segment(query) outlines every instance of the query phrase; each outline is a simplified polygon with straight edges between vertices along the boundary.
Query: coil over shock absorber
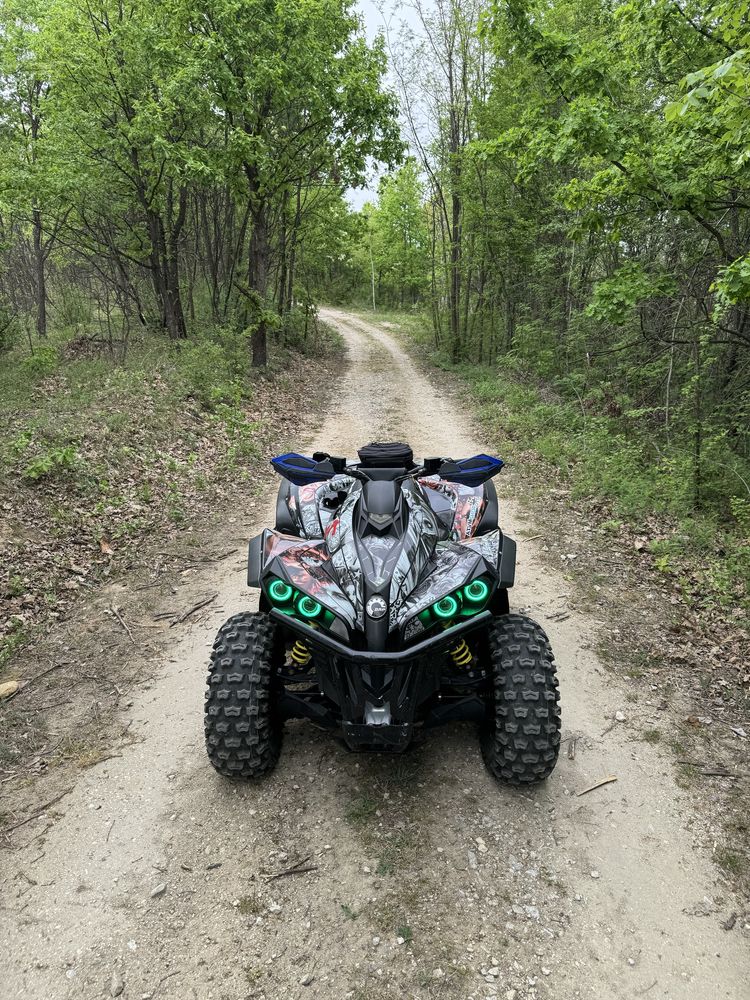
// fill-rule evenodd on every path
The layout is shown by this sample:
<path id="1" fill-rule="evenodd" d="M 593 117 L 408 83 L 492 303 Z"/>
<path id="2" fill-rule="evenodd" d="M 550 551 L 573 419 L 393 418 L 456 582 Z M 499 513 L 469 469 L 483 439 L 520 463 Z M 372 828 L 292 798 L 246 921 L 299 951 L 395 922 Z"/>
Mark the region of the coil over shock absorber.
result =
<path id="1" fill-rule="evenodd" d="M 293 666 L 300 670 L 308 666 L 312 657 L 312 653 L 309 647 L 303 640 L 298 638 L 295 642 L 290 651 L 290 656 Z"/>
<path id="2" fill-rule="evenodd" d="M 470 667 L 473 661 L 473 655 L 464 637 L 462 637 L 455 646 L 450 649 L 449 652 L 455 666 L 462 668 L 466 668 Z"/>

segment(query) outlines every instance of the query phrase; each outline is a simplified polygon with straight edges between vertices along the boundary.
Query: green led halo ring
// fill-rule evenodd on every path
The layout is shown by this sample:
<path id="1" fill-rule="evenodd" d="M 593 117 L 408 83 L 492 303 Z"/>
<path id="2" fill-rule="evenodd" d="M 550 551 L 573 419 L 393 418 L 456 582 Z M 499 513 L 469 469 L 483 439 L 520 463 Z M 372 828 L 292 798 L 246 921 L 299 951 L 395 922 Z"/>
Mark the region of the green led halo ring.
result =
<path id="1" fill-rule="evenodd" d="M 477 579 L 465 587 L 463 592 L 465 598 L 473 603 L 481 603 L 485 601 L 489 594 L 490 587 L 485 580 Z"/>
<path id="2" fill-rule="evenodd" d="M 449 595 L 436 602 L 432 607 L 433 612 L 439 619 L 448 619 L 453 617 L 459 612 L 459 604 L 455 597 Z"/>
<path id="3" fill-rule="evenodd" d="M 294 591 L 292 586 L 280 579 L 275 579 L 268 585 L 268 592 L 270 597 L 274 602 L 282 605 L 288 603 L 291 599 Z"/>
<path id="4" fill-rule="evenodd" d="M 310 619 L 317 618 L 321 613 L 323 609 L 321 604 L 307 595 L 303 595 L 297 603 L 297 611 L 303 618 Z"/>

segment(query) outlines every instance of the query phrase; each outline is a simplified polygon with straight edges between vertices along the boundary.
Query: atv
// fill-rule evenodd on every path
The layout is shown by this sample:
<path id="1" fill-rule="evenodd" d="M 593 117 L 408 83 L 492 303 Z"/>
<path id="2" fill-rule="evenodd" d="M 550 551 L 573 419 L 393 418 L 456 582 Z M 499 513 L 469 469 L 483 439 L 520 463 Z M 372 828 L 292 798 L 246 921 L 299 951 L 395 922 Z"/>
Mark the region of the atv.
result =
<path id="1" fill-rule="evenodd" d="M 279 759 L 285 719 L 306 719 L 339 735 L 351 750 L 402 752 L 430 727 L 462 720 L 478 722 L 485 765 L 497 779 L 519 786 L 544 780 L 554 770 L 560 745 L 560 706 L 554 658 L 546 633 L 530 617 L 510 612 L 508 591 L 514 584 L 516 545 L 498 526 L 498 499 L 492 480 L 504 463 L 485 454 L 462 460 L 430 458 L 416 464 L 408 444 L 391 443 L 363 446 L 357 464 L 320 452 L 309 458 L 290 452 L 270 462 L 282 478 L 276 509 L 276 525 L 250 540 L 247 585 L 260 589 L 259 611 L 237 613 L 221 627 L 213 647 L 205 702 L 205 736 L 209 760 L 220 774 L 234 778 L 259 778 L 272 770 Z"/>

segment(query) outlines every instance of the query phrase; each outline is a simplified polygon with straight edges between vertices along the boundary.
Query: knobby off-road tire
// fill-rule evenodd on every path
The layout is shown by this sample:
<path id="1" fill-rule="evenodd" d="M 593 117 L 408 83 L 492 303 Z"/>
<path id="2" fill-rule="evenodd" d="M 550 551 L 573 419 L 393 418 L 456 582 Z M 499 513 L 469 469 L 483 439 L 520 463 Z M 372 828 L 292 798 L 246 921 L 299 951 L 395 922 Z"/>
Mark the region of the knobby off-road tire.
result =
<path id="1" fill-rule="evenodd" d="M 214 768 L 221 774 L 230 778 L 247 779 L 259 778 L 269 773 L 277 764 L 281 751 L 283 723 L 274 713 L 273 697 L 276 627 L 271 618 L 263 613 L 241 613 L 230 618 L 219 630 L 212 650 L 205 699 L 204 729 L 207 753 Z"/>
<path id="2" fill-rule="evenodd" d="M 483 758 L 490 772 L 500 781 L 516 785 L 524 785 L 539 782 L 547 778 L 554 769 L 559 753 L 561 716 L 555 663 L 549 641 L 543 629 L 531 619 L 519 614 L 509 614 L 494 619 L 489 631 L 489 643 L 493 675 L 493 701 L 490 707 L 490 720 L 483 730 L 481 740 Z"/>

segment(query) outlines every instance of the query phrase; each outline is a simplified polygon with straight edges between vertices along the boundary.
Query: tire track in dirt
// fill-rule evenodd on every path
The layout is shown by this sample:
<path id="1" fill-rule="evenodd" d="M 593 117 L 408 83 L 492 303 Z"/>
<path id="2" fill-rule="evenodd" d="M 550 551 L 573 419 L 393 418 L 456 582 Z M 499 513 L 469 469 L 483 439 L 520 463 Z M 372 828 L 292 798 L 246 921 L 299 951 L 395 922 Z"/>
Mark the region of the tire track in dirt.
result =
<path id="1" fill-rule="evenodd" d="M 594 627 L 578 612 L 558 625 L 546 621 L 570 586 L 542 563 L 542 553 L 518 534 L 524 521 L 507 496 L 501 506 L 503 527 L 519 539 L 518 585 L 512 599 L 547 626 L 560 667 L 564 736 L 578 736 L 575 760 L 564 757 L 547 785 L 530 792 L 500 788 L 484 770 L 473 726 L 433 731 L 424 745 L 399 758 L 354 756 L 309 725 L 290 724 L 278 771 L 258 786 L 233 785 L 214 775 L 202 747 L 202 696 L 208 647 L 222 618 L 254 603 L 246 591 L 240 562 L 206 577 L 206 587 L 218 593 L 222 611 L 191 627 L 132 709 L 134 741 L 121 755 L 83 773 L 74 791 L 55 807 L 62 816 L 45 837 L 8 856 L 3 869 L 1 923 L 5 949 L 0 996 L 28 1000 L 121 995 L 127 998 L 344 998 L 359 1000 L 411 997 L 523 1000 L 582 997 L 663 1000 L 746 997 L 750 961 L 740 933 L 727 934 L 703 898 L 716 896 L 710 860 L 692 850 L 688 806 L 671 779 L 667 760 L 627 725 L 612 721 L 623 697 L 590 650 Z M 429 382 L 387 332 L 338 310 L 324 310 L 321 317 L 342 331 L 351 359 L 328 417 L 309 445 L 352 456 L 369 439 L 408 439 L 417 453 L 470 454 L 483 448 L 455 403 Z M 308 856 L 316 871 L 268 880 L 261 874 L 277 872 Z M 619 780 L 581 798 L 574 794 L 610 772 Z"/>

